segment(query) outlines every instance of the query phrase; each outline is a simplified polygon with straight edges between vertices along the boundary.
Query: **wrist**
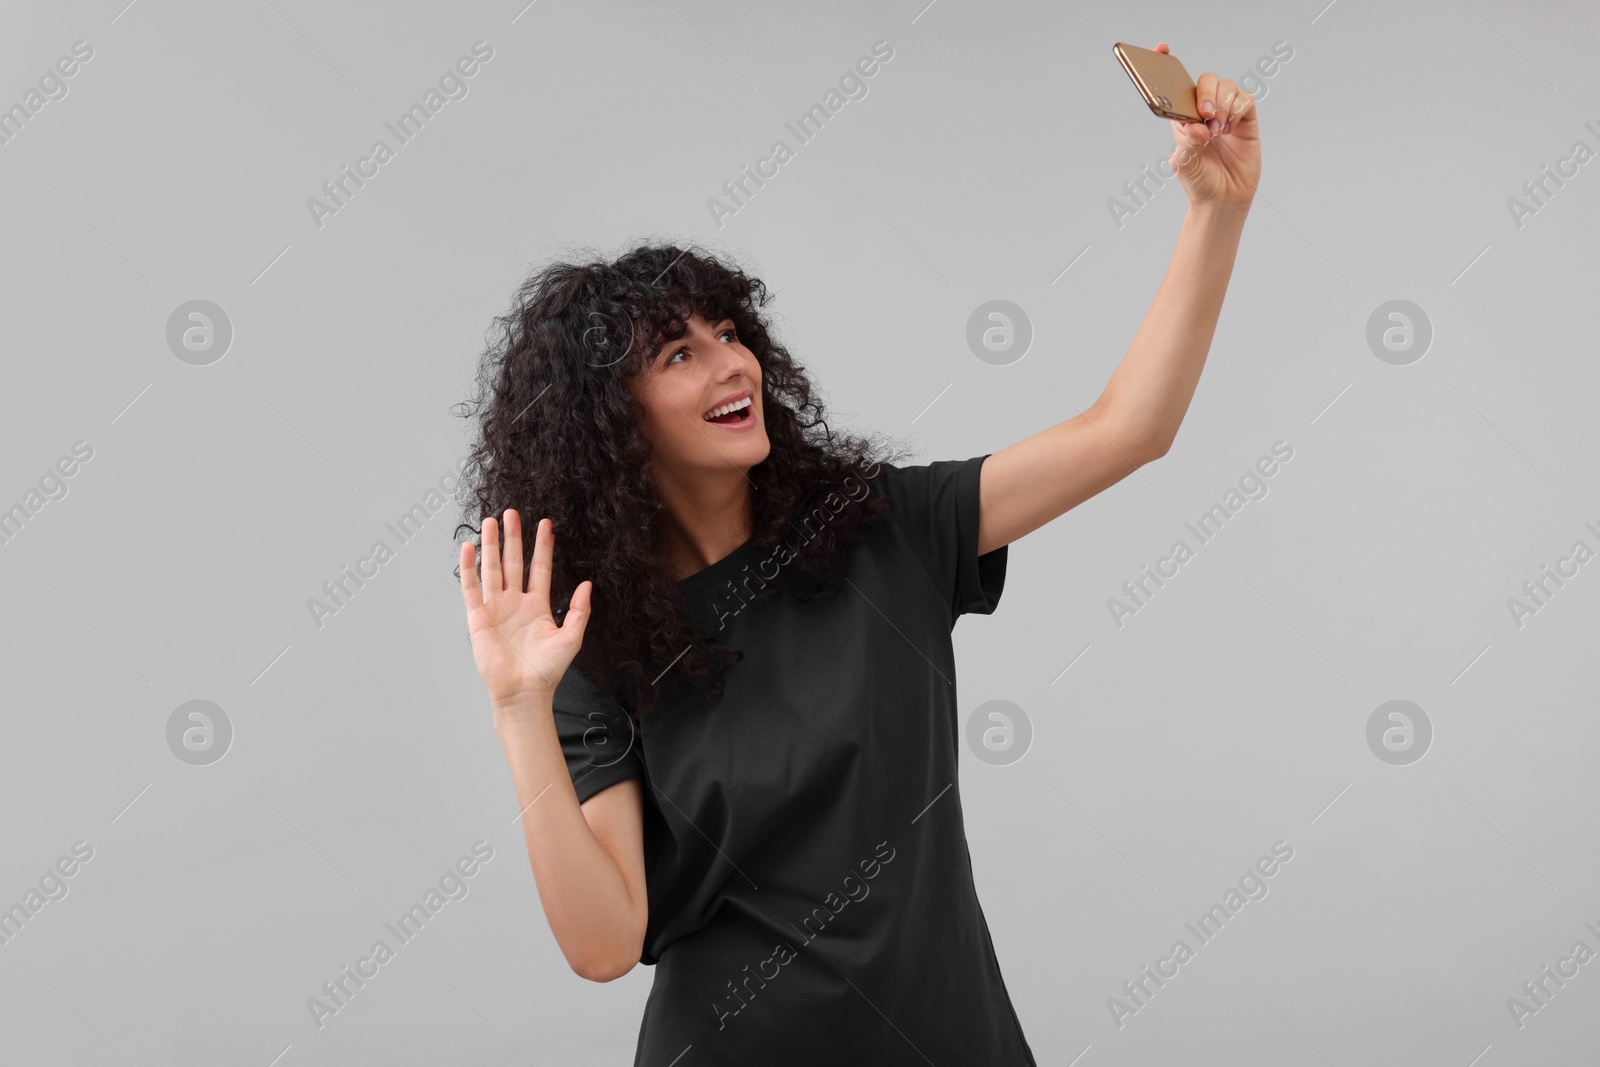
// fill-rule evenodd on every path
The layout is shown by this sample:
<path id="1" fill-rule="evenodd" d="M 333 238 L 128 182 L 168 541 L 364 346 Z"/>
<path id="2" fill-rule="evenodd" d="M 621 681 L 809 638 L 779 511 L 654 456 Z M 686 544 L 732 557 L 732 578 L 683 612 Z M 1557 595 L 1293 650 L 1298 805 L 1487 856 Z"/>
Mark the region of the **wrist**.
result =
<path id="1" fill-rule="evenodd" d="M 1250 202 L 1212 200 L 1197 203 L 1191 202 L 1188 214 L 1201 222 L 1212 222 L 1241 224 L 1247 216 L 1250 206 Z"/>
<path id="2" fill-rule="evenodd" d="M 495 730 L 518 729 L 530 724 L 548 720 L 553 722 L 553 696 L 548 693 L 536 691 L 494 696 L 490 698 Z"/>

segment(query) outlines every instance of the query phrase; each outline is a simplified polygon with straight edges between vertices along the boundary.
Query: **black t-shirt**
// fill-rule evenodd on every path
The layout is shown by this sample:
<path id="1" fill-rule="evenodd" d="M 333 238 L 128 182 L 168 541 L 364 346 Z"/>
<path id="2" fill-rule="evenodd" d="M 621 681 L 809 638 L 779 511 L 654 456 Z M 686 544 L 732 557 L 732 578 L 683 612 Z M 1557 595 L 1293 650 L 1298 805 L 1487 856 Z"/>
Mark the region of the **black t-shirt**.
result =
<path id="1" fill-rule="evenodd" d="M 833 595 L 804 599 L 786 587 L 763 599 L 744 593 L 787 578 L 781 562 L 758 558 L 750 543 L 679 583 L 692 609 L 722 623 L 715 639 L 744 653 L 725 670 L 721 700 L 652 710 L 636 738 L 605 728 L 621 714 L 576 669 L 568 669 L 554 696 L 558 730 L 579 802 L 628 777 L 643 775 L 649 916 L 642 962 L 657 968 L 639 1032 L 635 1067 L 739 1064 L 1030 1067 L 1035 1064 L 1006 990 L 975 889 L 957 782 L 960 729 L 951 629 L 961 613 L 992 614 L 1004 585 L 1007 547 L 977 556 L 980 470 L 987 455 L 915 466 L 880 465 L 841 490 L 858 500 L 869 490 L 890 496 L 891 516 L 847 548 Z"/>

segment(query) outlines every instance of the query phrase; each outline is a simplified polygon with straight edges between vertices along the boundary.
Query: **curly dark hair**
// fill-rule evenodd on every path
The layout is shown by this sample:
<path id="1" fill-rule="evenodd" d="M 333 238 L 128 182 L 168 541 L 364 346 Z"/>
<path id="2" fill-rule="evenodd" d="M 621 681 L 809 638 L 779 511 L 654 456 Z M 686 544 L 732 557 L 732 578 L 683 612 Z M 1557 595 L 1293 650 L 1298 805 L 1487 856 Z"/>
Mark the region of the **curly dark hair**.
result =
<path id="1" fill-rule="evenodd" d="M 728 317 L 762 369 L 762 408 L 771 451 L 750 471 L 754 550 L 762 560 L 786 543 L 792 559 L 761 597 L 786 589 L 801 597 L 830 595 L 846 546 L 867 536 L 864 526 L 882 519 L 888 506 L 881 493 L 871 492 L 830 515 L 820 501 L 899 453 L 877 456 L 877 441 L 832 432 L 804 369 L 772 335 L 764 308 L 772 298 L 762 280 L 694 245 L 640 243 L 611 261 L 585 251 L 586 262 L 554 262 L 531 274 L 515 293 L 510 313 L 497 317 L 478 369 L 478 396 L 455 410 L 478 421 L 478 435 L 462 473 L 463 529 L 477 536 L 481 574 L 481 519 L 515 507 L 524 520 L 524 573 L 530 565 L 536 521 L 549 517 L 558 534 L 551 579 L 551 606 L 559 619 L 580 582 L 593 581 L 593 612 L 573 666 L 637 723 L 662 702 L 698 692 L 714 701 L 722 696 L 722 670 L 742 654 L 702 633 L 660 561 L 657 538 L 661 501 L 649 461 L 651 446 L 641 430 L 642 408 L 629 386 L 667 342 L 684 337 L 691 313 L 714 323 Z M 790 524 L 802 518 L 827 533 L 794 541 Z"/>

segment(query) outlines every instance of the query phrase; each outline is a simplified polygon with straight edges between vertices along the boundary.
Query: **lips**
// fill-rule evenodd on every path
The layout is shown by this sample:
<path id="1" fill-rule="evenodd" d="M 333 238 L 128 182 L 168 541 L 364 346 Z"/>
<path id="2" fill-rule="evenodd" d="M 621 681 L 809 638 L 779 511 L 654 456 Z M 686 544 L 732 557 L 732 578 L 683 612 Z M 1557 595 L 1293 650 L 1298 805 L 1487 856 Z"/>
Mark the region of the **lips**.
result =
<path id="1" fill-rule="evenodd" d="M 744 389 L 729 394 L 709 406 L 702 414 L 702 418 L 706 419 L 712 411 L 742 399 L 751 398 L 753 407 L 753 389 Z"/>

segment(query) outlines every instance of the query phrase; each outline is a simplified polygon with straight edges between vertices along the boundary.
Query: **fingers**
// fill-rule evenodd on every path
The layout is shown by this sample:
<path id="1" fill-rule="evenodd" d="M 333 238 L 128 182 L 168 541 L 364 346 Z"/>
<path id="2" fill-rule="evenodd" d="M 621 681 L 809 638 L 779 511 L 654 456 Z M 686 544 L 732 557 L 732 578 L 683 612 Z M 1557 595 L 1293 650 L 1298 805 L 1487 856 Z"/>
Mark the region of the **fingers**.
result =
<path id="1" fill-rule="evenodd" d="M 531 598 L 536 617 L 547 618 L 551 616 L 551 611 L 549 595 L 551 582 L 554 534 L 552 525 L 548 519 L 541 518 L 536 525 L 535 542 L 532 557 L 532 566 L 528 583 L 528 593 Z"/>
<path id="2" fill-rule="evenodd" d="M 1227 132 L 1234 132 L 1243 127 L 1253 125 L 1257 119 L 1254 95 L 1247 91 L 1240 91 L 1234 98 L 1231 106 L 1228 120 L 1226 124 Z"/>
<path id="3" fill-rule="evenodd" d="M 483 596 L 486 601 L 493 601 L 504 589 L 501 561 L 499 525 L 493 517 L 485 517 L 482 528 L 483 552 L 482 568 L 483 576 Z"/>
<path id="4" fill-rule="evenodd" d="M 1164 41 L 1155 45 L 1152 51 L 1164 54 L 1168 54 L 1170 50 L 1168 46 Z"/>
<path id="5" fill-rule="evenodd" d="M 1196 151 L 1212 139 L 1213 134 L 1206 123 L 1178 120 L 1171 120 L 1176 145 L 1180 148 L 1187 147 Z"/>
<path id="6" fill-rule="evenodd" d="M 1220 125 L 1214 132 L 1226 133 L 1232 131 L 1233 123 L 1245 105 L 1242 98 L 1248 95 L 1243 92 L 1232 79 L 1225 79 L 1218 82 L 1215 96 L 1216 110 L 1214 121 Z"/>
<path id="7" fill-rule="evenodd" d="M 459 559 L 459 566 L 463 597 L 469 612 L 480 611 L 484 605 L 476 567 L 476 547 L 470 540 L 462 544 Z"/>
<path id="8" fill-rule="evenodd" d="M 1221 123 L 1216 121 L 1216 97 L 1218 78 L 1209 71 L 1202 74 L 1196 81 L 1195 97 L 1198 111 L 1211 133 L 1216 133 L 1220 128 Z"/>
<path id="9" fill-rule="evenodd" d="M 1205 72 L 1196 83 L 1196 103 L 1210 134 L 1231 133 L 1236 124 L 1255 120 L 1253 95 L 1240 89 L 1232 79 L 1219 79 L 1210 72 Z"/>
<path id="10" fill-rule="evenodd" d="M 516 593 L 523 592 L 523 547 L 519 513 L 514 509 L 507 509 L 504 514 L 505 537 L 505 554 L 503 566 L 504 576 L 507 590 Z"/>

